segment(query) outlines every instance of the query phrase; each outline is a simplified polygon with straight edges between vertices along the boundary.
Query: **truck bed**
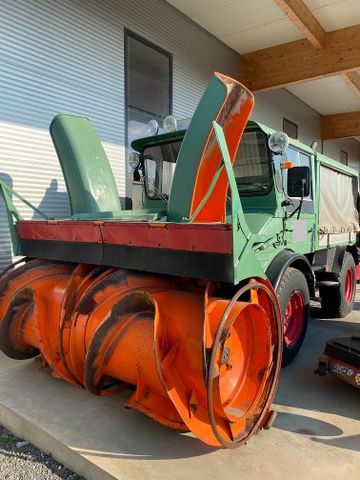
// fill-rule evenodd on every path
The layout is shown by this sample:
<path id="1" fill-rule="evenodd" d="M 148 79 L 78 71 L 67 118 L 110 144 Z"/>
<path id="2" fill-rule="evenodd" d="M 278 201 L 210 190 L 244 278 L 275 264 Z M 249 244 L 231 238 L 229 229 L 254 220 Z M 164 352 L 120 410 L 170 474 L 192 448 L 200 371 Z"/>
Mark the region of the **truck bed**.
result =
<path id="1" fill-rule="evenodd" d="M 80 263 L 86 263 L 152 272 L 229 282 L 233 282 L 232 230 L 230 225 L 222 224 L 187 224 L 133 221 L 50 220 L 44 221 L 22 220 L 17 222 L 16 227 L 19 237 L 21 254 L 25 256 Z"/>

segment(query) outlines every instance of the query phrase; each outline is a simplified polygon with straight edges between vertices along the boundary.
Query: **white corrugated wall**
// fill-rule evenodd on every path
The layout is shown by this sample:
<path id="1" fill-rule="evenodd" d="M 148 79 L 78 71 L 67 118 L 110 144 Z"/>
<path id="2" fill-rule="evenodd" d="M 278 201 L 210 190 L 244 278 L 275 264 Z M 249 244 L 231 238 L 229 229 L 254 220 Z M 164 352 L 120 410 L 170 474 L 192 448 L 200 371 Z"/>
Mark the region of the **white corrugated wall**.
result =
<path id="1" fill-rule="evenodd" d="M 142 1 L 134 0 L 1 0 L 0 5 L 0 177 L 47 214 L 65 218 L 68 214 L 68 200 L 59 164 L 48 133 L 49 124 L 55 113 L 64 112 L 85 115 L 90 118 L 104 145 L 114 172 L 120 196 L 126 196 L 125 151 L 124 62 L 124 28 L 129 29 L 173 54 L 173 113 L 181 118 L 190 117 L 214 70 L 237 75 L 239 56 L 193 23 L 163 0 Z M 0 199 L 0 268 L 10 262 L 10 244 L 4 206 Z M 24 218 L 32 218 L 32 212 L 15 202 Z"/>
<path id="2" fill-rule="evenodd" d="M 215 69 L 238 77 L 239 57 L 235 52 L 225 46 L 163 0 L 0 0 L 0 178 L 5 180 L 32 202 L 49 214 L 59 217 L 68 216 L 68 202 L 61 171 L 48 132 L 49 123 L 56 113 L 65 112 L 86 115 L 91 119 L 105 147 L 114 171 L 120 195 L 126 196 L 125 149 L 124 73 L 124 28 L 129 29 L 173 54 L 173 113 L 181 118 L 190 117 Z M 257 94 L 253 118 L 276 129 L 281 129 L 283 116 L 299 124 L 299 139 L 307 144 L 320 137 L 320 116 L 285 89 L 276 91 Z M 0 199 L 0 268 L 10 261 L 10 245 L 4 207 Z M 350 162 L 355 165 L 360 159 L 356 154 L 356 141 L 325 142 L 325 153 L 332 154 L 349 145 Z M 21 213 L 27 218 L 31 218 L 31 212 L 16 201 Z"/>

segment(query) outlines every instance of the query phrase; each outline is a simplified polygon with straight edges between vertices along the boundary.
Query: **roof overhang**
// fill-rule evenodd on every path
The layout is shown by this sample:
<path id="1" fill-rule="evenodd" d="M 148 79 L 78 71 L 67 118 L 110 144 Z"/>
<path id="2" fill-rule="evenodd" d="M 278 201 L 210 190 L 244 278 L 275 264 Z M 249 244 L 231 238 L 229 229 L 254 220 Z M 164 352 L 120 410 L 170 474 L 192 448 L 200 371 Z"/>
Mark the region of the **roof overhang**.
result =
<path id="1" fill-rule="evenodd" d="M 212 0 L 193 2 L 189 0 L 167 0 L 171 4 L 224 43 L 240 54 L 239 80 L 255 92 L 280 88 L 286 88 L 322 115 L 347 114 L 346 122 L 359 118 L 352 114 L 360 111 L 360 9 L 357 0 L 284 0 L 258 0 L 254 2 L 245 2 L 241 0 Z M 351 136 L 360 138 L 360 122 L 356 122 L 351 125 Z M 349 136 L 349 128 L 333 131 L 331 138 L 341 138 L 333 135 Z"/>

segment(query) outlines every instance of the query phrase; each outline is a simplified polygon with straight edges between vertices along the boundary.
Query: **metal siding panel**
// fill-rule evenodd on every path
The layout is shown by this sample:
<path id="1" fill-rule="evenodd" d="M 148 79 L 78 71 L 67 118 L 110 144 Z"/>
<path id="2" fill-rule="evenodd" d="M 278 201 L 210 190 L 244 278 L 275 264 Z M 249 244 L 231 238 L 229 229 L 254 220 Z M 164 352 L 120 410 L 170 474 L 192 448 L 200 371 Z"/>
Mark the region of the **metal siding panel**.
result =
<path id="1" fill-rule="evenodd" d="M 299 140 L 309 146 L 314 139 L 318 142 L 317 150 L 321 153 L 321 135 L 320 114 L 313 109 L 286 89 L 273 90 L 274 91 L 255 93 L 255 107 L 251 118 L 276 130 L 282 130 L 284 117 L 298 125 Z M 360 171 L 360 144 L 354 139 L 339 139 L 335 140 L 324 141 L 323 149 L 323 153 L 331 158 L 339 161 L 341 149 L 347 151 L 349 155 L 349 165 Z"/>
<path id="2" fill-rule="evenodd" d="M 255 106 L 252 118 L 277 130 L 282 130 L 284 117 L 298 125 L 299 140 L 309 146 L 313 140 L 317 140 L 321 149 L 321 139 L 320 116 L 317 112 L 296 97 L 291 93 L 285 89 L 280 89 L 267 92 L 262 92 L 255 94 Z"/>
<path id="3" fill-rule="evenodd" d="M 358 141 L 354 139 L 350 138 L 343 138 L 345 139 L 331 140 L 324 141 L 324 154 L 340 162 L 340 150 L 346 151 L 348 154 L 348 158 L 349 160 L 348 165 L 360 172 L 360 145 Z"/>
<path id="4" fill-rule="evenodd" d="M 56 113 L 65 112 L 89 116 L 103 143 L 113 169 L 120 195 L 126 195 L 124 79 L 124 26 L 173 54 L 173 112 L 182 119 L 191 116 L 215 69 L 236 76 L 238 72 L 239 56 L 163 0 L 144 2 L 140 0 L 59 0 L 3 0 L 0 4 L 0 166 L 0 178 L 10 181 L 16 190 L 48 214 L 63 218 L 69 215 L 68 200 L 61 171 L 48 131 L 49 122 Z M 10 261 L 10 246 L 4 206 L 0 200 L 0 268 Z M 15 201 L 24 218 L 33 218 L 32 211 Z"/>

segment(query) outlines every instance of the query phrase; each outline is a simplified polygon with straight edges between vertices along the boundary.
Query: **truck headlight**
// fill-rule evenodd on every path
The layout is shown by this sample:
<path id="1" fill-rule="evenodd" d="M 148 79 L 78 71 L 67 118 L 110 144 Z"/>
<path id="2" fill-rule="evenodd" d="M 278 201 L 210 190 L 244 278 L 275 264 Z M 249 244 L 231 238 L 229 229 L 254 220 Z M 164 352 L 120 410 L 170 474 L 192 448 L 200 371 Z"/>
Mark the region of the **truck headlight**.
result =
<path id="1" fill-rule="evenodd" d="M 140 159 L 139 155 L 137 152 L 131 151 L 128 157 L 128 165 L 131 170 L 135 170 L 139 163 Z"/>
<path id="2" fill-rule="evenodd" d="M 282 153 L 288 148 L 289 144 L 289 139 L 288 135 L 284 132 L 280 131 L 281 132 L 275 132 L 270 135 L 268 142 L 269 147 L 272 152 L 277 153 L 277 154 Z"/>

